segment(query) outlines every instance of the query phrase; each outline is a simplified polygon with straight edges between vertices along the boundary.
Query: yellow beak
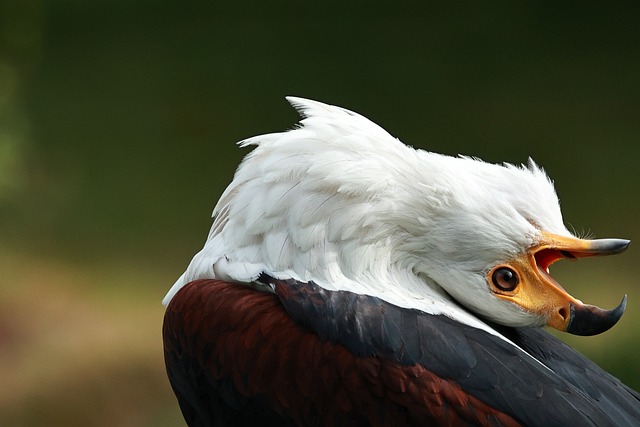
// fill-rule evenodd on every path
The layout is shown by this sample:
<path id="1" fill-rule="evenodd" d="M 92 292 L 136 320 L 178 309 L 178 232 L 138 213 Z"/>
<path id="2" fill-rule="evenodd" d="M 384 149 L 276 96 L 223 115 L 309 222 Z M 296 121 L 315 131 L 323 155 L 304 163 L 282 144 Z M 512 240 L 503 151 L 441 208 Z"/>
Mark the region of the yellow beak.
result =
<path id="1" fill-rule="evenodd" d="M 626 307 L 626 294 L 618 306 L 611 310 L 605 310 L 595 306 L 584 304 L 570 295 L 550 276 L 548 268 L 551 264 L 560 259 L 567 258 L 571 259 L 621 253 L 627 248 L 630 242 L 623 239 L 608 239 L 588 240 L 543 233 L 543 238 L 521 256 L 493 268 L 488 274 L 488 279 L 497 297 L 513 302 L 529 312 L 535 313 L 546 319 L 546 324 L 556 329 L 578 335 L 595 335 L 610 329 L 621 317 Z"/>

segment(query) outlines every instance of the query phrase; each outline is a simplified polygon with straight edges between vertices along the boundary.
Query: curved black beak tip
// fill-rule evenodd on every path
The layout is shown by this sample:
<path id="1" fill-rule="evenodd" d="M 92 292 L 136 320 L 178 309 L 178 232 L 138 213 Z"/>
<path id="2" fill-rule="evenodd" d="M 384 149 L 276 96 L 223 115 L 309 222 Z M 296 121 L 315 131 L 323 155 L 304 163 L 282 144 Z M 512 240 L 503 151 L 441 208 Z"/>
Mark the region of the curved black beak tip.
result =
<path id="1" fill-rule="evenodd" d="M 625 251 L 628 247 L 630 243 L 630 240 L 613 238 L 611 239 L 598 239 L 593 241 L 593 246 L 589 252 L 592 252 L 597 255 L 611 255 L 620 253 Z"/>
<path id="2" fill-rule="evenodd" d="M 596 335 L 607 331 L 617 323 L 625 311 L 627 302 L 627 295 L 625 294 L 620 304 L 615 308 L 611 310 L 604 310 L 598 307 L 590 305 L 577 305 L 571 304 L 570 309 L 570 319 L 565 331 L 575 335 L 588 336 Z"/>
<path id="3" fill-rule="evenodd" d="M 612 253 L 620 253 L 624 251 L 628 248 L 630 244 L 630 240 L 624 239 L 614 239 L 618 241 L 618 242 L 614 250 Z"/>

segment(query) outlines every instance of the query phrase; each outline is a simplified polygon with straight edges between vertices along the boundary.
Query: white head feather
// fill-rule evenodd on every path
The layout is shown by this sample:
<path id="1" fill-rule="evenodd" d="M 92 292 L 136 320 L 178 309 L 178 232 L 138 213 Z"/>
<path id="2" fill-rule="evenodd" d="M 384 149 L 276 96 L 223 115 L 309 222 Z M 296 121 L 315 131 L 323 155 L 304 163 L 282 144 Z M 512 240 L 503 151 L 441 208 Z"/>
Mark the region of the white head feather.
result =
<path id="1" fill-rule="evenodd" d="M 166 304 L 185 283 L 202 278 L 214 278 L 249 283 L 265 272 L 274 277 L 312 281 L 329 290 L 344 290 L 376 296 L 400 306 L 416 308 L 431 313 L 442 313 L 473 326 L 488 329 L 474 314 L 504 324 L 515 326 L 538 325 L 541 321 L 514 304 L 498 299 L 490 291 L 485 274 L 496 264 L 522 253 L 539 239 L 541 230 L 570 236 L 563 223 L 558 201 L 553 185 L 544 172 L 530 159 L 528 166 L 497 165 L 466 157 L 450 157 L 408 147 L 366 118 L 348 110 L 298 98 L 287 98 L 303 115 L 300 127 L 286 132 L 259 136 L 240 142 L 241 146 L 257 146 L 245 158 L 214 210 L 214 223 L 205 246 L 165 297 Z M 452 299 L 467 308 L 468 312 L 453 303 Z"/>

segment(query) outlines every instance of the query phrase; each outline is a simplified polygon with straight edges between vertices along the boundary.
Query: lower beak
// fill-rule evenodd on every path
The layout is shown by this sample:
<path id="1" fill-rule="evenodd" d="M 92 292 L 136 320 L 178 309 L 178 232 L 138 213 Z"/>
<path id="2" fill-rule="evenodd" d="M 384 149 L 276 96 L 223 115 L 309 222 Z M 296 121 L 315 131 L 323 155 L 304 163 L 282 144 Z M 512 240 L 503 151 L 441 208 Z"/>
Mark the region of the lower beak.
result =
<path id="1" fill-rule="evenodd" d="M 606 331 L 615 325 L 621 317 L 626 309 L 627 295 L 625 295 L 620 303 L 615 309 L 609 310 L 604 310 L 596 306 L 582 304 L 576 305 L 571 303 L 569 318 L 564 331 L 576 335 L 587 336 L 596 335 Z"/>

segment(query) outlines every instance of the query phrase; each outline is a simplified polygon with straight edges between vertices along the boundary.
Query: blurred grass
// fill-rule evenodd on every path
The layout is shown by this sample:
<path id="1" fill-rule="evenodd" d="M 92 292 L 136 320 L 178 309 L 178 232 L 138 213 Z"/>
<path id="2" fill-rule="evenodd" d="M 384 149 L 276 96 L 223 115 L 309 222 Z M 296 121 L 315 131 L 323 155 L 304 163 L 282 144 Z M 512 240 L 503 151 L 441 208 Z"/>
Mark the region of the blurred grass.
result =
<path id="1" fill-rule="evenodd" d="M 11 286 L 0 286 L 0 374 L 3 386 L 0 390 L 0 418 L 2 425 L 21 426 L 55 425 L 60 426 L 172 426 L 184 424 L 167 381 L 162 358 L 161 323 L 164 309 L 159 303 L 164 285 L 171 279 L 155 271 L 140 271 L 125 265 L 89 266 L 60 261 L 52 257 L 15 255 L 2 246 L 0 253 L 0 269 L 3 273 L 3 283 Z"/>
<path id="2" fill-rule="evenodd" d="M 640 51 L 637 3 L 498 2 L 493 4 L 432 2 L 413 5 L 327 2 L 310 7 L 294 2 L 260 3 L 4 0 L 0 5 L 0 342 L 0 379 L 0 425 L 180 425 L 180 416 L 163 371 L 160 338 L 162 296 L 202 244 L 210 224 L 210 211 L 246 150 L 235 148 L 234 142 L 253 135 L 291 128 L 298 118 L 282 99 L 287 95 L 304 96 L 351 108 L 373 119 L 408 144 L 442 153 L 475 155 L 492 162 L 525 162 L 530 155 L 555 179 L 567 223 L 580 233 L 590 231 L 598 236 L 640 239 L 638 184 L 640 180 Z M 621 322 L 608 333 L 591 338 L 561 337 L 638 390 L 640 377 L 634 351 L 638 336 L 640 289 L 637 278 L 640 254 L 633 245 L 625 255 L 552 268 L 560 283 L 583 301 L 611 308 L 628 292 L 629 306 Z"/>

